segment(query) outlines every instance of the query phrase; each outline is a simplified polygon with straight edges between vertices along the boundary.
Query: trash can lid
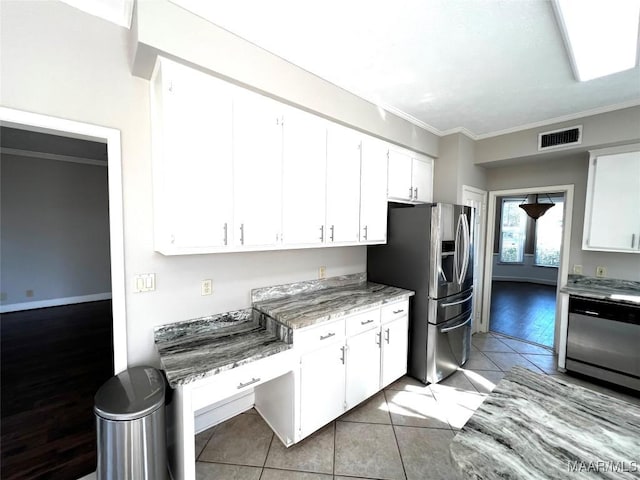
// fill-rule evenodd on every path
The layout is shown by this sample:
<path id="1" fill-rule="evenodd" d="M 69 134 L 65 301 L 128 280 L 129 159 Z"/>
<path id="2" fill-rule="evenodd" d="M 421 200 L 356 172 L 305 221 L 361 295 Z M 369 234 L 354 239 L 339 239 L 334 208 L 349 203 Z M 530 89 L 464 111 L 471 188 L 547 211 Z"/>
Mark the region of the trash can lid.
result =
<path id="1" fill-rule="evenodd" d="M 95 395 L 95 401 L 94 410 L 96 414 L 103 418 L 111 420 L 133 420 L 141 418 L 151 413 L 163 405 L 165 396 L 165 383 L 162 375 L 156 368 L 145 366 L 130 368 L 113 377 L 103 384 Z"/>

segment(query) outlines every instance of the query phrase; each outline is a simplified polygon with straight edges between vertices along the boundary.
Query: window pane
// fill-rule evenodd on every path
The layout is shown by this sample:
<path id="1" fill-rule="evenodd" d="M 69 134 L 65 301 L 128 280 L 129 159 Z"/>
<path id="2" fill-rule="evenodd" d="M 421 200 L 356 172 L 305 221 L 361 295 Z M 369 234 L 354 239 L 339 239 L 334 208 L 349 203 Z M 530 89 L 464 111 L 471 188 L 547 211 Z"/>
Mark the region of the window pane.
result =
<path id="1" fill-rule="evenodd" d="M 500 261 L 506 263 L 523 263 L 525 236 L 526 238 L 526 214 L 523 210 L 519 208 L 520 200 L 503 200 L 502 207 L 502 217 L 500 247 Z"/>
<path id="2" fill-rule="evenodd" d="M 550 209 L 541 217 L 537 220 L 536 225 L 535 264 L 545 266 L 559 266 L 561 242 L 562 238 L 563 218 L 564 204 L 563 200 L 555 200 L 555 206 Z"/>

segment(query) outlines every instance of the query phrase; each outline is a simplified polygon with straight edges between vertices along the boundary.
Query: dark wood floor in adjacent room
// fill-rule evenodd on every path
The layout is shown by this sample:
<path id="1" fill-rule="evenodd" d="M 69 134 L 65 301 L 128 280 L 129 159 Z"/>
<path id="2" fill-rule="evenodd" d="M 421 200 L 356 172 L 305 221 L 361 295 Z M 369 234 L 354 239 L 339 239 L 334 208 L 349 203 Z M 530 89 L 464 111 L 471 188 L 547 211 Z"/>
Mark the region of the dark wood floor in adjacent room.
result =
<path id="1" fill-rule="evenodd" d="M 556 286 L 520 282 L 493 281 L 492 286 L 490 317 L 490 330 L 499 333 L 548 347 L 553 347 L 556 303 Z"/>
<path id="2" fill-rule="evenodd" d="M 1 353 L 1 454 L 0 475 L 3 480 L 32 479 L 77 479 L 95 470 L 96 464 L 95 420 L 93 412 L 93 398 L 98 388 L 113 375 L 112 312 L 110 300 L 3 314 L 0 323 Z"/>

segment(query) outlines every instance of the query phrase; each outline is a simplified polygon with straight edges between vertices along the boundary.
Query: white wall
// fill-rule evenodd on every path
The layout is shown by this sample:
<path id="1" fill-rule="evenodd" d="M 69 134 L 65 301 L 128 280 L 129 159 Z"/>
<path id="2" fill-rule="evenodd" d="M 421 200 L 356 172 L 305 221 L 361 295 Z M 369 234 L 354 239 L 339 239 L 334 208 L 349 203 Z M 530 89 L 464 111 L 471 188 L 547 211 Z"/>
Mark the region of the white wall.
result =
<path id="1" fill-rule="evenodd" d="M 366 247 L 348 247 L 292 251 L 165 257 L 153 251 L 152 232 L 152 199 L 148 81 L 130 75 L 128 31 L 56 1 L 2 1 L 0 52 L 1 58 L 0 97 L 4 106 L 115 128 L 121 130 L 125 235 L 126 302 L 129 364 L 157 363 L 152 331 L 156 325 L 249 306 L 250 288 L 316 278 L 318 266 L 326 266 L 328 276 L 360 272 L 366 269 Z M 177 39 L 171 21 L 157 26 L 160 34 L 179 43 L 183 51 L 209 51 L 208 66 L 235 64 L 249 78 L 281 84 L 281 95 L 290 87 L 298 103 L 306 101 L 314 105 L 329 105 L 331 116 L 350 124 L 360 124 L 362 128 L 375 127 L 375 133 L 402 144 L 418 145 L 428 153 L 437 154 L 437 138 L 399 119 L 379 121 L 380 113 L 370 104 L 326 82 L 318 92 L 310 88 L 318 85 L 317 78 L 280 60 L 270 59 L 272 69 L 252 70 L 257 66 L 244 62 L 242 56 L 230 55 L 224 44 L 202 45 L 202 38 L 190 35 Z M 157 291 L 149 293 L 132 294 L 132 280 L 134 273 L 157 273 Z M 200 297 L 200 280 L 213 278 L 214 296 Z M 236 53 L 256 56 L 255 48 L 246 43 Z M 239 48 L 236 39 L 232 48 Z M 378 117 L 370 119 L 373 111 Z"/>
<path id="2" fill-rule="evenodd" d="M 583 265 L 583 275 L 595 276 L 595 270 L 597 266 L 605 266 L 607 270 L 607 277 L 631 280 L 640 280 L 640 255 L 636 254 L 582 251 L 582 241 L 585 205 L 588 168 L 588 153 L 570 154 L 550 161 L 521 164 L 487 169 L 488 187 L 490 191 L 569 184 L 573 184 L 575 188 L 570 253 L 570 274 L 574 265 Z"/>
<path id="3" fill-rule="evenodd" d="M 41 306 L 59 300 L 111 293 L 109 239 L 107 167 L 97 166 L 12 155 L 1 155 L 0 218 L 1 245 L 0 256 L 3 311 L 25 309 L 30 302 Z M 26 290 L 33 290 L 33 296 L 27 297 Z"/>

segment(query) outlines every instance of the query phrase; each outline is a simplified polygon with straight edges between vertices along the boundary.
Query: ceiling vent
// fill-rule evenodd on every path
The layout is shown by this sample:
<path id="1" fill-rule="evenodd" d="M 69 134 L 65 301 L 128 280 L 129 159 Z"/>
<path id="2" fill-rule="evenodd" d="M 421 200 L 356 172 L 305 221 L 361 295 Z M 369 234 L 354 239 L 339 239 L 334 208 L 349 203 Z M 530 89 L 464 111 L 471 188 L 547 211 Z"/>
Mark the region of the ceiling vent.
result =
<path id="1" fill-rule="evenodd" d="M 538 150 L 540 151 L 570 145 L 579 145 L 582 141 L 582 125 L 574 127 L 546 132 L 540 133 L 538 136 Z"/>

